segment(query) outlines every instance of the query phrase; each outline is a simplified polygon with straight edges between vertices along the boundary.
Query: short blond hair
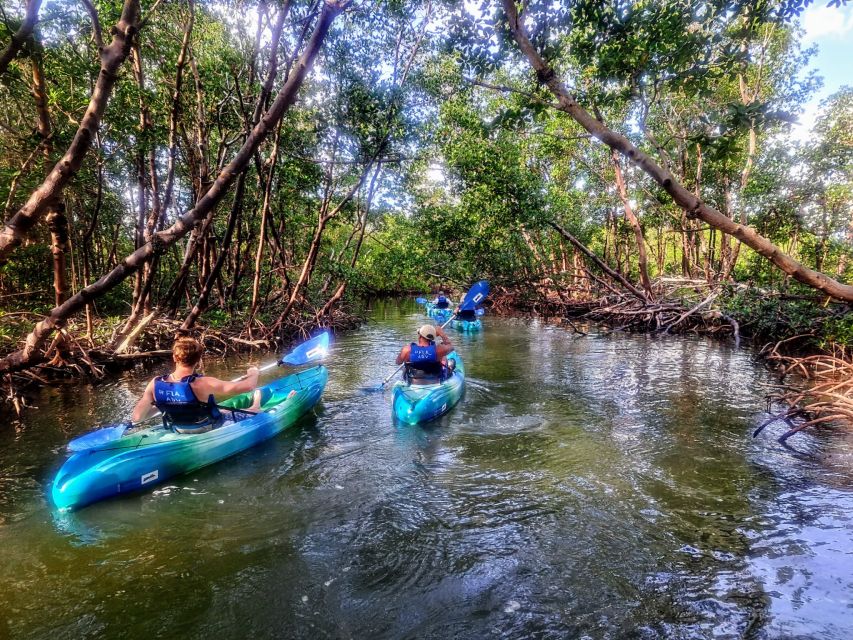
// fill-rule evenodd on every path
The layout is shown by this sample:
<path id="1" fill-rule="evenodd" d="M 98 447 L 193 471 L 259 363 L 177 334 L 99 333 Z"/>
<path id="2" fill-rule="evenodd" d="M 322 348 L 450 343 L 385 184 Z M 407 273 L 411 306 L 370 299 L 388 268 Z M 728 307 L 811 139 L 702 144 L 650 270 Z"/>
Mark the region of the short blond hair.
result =
<path id="1" fill-rule="evenodd" d="M 173 344 L 172 351 L 174 361 L 178 364 L 194 367 L 199 363 L 204 352 L 204 346 L 192 337 L 178 337 Z"/>

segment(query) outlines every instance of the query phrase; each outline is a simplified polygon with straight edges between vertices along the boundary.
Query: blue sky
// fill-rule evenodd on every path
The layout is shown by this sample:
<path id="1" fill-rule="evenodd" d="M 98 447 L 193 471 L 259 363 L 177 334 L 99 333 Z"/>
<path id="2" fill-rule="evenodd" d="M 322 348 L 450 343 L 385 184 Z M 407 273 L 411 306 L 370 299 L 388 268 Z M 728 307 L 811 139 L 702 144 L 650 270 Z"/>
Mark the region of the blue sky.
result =
<path id="1" fill-rule="evenodd" d="M 800 125 L 794 128 L 793 134 L 798 140 L 807 138 L 819 109 L 820 102 L 837 91 L 843 85 L 853 85 L 853 2 L 839 8 L 827 7 L 826 0 L 817 0 L 802 14 L 801 23 L 805 31 L 805 45 L 817 44 L 819 52 L 812 61 L 812 68 L 816 69 L 824 80 L 824 85 L 812 101 L 807 104 L 800 118 Z"/>

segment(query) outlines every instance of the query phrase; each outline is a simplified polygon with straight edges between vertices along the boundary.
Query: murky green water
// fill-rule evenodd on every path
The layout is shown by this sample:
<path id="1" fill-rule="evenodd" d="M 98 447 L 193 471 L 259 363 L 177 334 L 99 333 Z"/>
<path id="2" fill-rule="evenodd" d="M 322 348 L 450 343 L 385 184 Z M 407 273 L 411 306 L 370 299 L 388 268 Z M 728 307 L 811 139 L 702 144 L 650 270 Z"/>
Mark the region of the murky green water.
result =
<path id="1" fill-rule="evenodd" d="M 853 626 L 853 437 L 841 432 L 796 436 L 797 453 L 785 450 L 768 434 L 754 441 L 750 432 L 760 421 L 769 375 L 745 353 L 712 341 L 617 334 L 583 337 L 537 322 L 486 317 L 486 332 L 457 339 L 469 376 L 466 398 L 439 424 L 423 428 L 392 425 L 388 394 L 359 395 L 352 388 L 383 379 L 400 343 L 423 321 L 414 308 L 375 304 L 375 322 L 335 344 L 326 399 L 315 415 L 269 443 L 149 493 L 94 505 L 68 517 L 54 513 L 44 496 L 68 438 L 127 412 L 152 372 L 137 372 L 106 386 L 46 391 L 22 424 L 3 424 L 0 434 L 0 638 L 463 638 L 850 637 Z M 210 371 L 232 374 L 244 361 L 211 364 Z"/>

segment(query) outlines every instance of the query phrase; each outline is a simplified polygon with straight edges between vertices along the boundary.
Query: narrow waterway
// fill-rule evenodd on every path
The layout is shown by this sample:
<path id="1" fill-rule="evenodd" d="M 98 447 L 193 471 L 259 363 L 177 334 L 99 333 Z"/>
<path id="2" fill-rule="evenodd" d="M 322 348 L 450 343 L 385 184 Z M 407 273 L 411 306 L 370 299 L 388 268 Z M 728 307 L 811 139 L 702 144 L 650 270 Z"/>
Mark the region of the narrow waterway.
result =
<path id="1" fill-rule="evenodd" d="M 745 351 L 710 340 L 598 332 L 582 337 L 538 321 L 485 317 L 483 334 L 454 335 L 468 376 L 464 400 L 436 425 L 396 427 L 390 415 L 390 393 L 360 394 L 355 388 L 377 383 L 390 372 L 396 351 L 424 320 L 413 305 L 374 303 L 371 323 L 334 344 L 326 393 L 317 411 L 271 442 L 147 493 L 108 501 L 69 515 L 55 513 L 46 497 L 51 477 L 63 460 L 65 442 L 96 424 L 125 416 L 153 371 L 136 371 L 106 385 L 45 390 L 23 422 L 0 425 L 0 638 L 485 638 L 741 638 L 813 637 L 847 639 L 853 632 L 853 435 L 839 431 L 797 435 L 789 452 L 773 439 L 781 425 L 752 440 L 772 377 Z M 246 359 L 207 364 L 209 372 L 231 376 L 247 365 Z"/>

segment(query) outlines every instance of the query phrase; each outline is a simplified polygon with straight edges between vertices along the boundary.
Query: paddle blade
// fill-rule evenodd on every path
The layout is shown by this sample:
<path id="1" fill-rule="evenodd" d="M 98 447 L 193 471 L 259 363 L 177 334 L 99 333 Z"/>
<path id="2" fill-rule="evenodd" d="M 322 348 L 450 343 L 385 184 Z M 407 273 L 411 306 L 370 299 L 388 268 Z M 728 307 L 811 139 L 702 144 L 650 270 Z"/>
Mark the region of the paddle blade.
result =
<path id="1" fill-rule="evenodd" d="M 416 299 L 416 303 L 421 304 L 427 304 L 428 302 L 427 298 L 419 297 L 417 298 Z"/>
<path id="2" fill-rule="evenodd" d="M 292 366 L 296 366 L 319 360 L 326 356 L 328 352 L 330 344 L 330 335 L 328 331 L 323 332 L 312 338 L 298 345 L 289 353 L 282 358 L 280 362 Z"/>
<path id="3" fill-rule="evenodd" d="M 126 424 L 110 425 L 83 435 L 70 441 L 67 446 L 68 450 L 75 453 L 98 447 L 113 441 L 120 439 L 127 429 L 130 424 Z"/>
<path id="4" fill-rule="evenodd" d="M 465 295 L 460 305 L 460 309 L 467 311 L 475 310 L 476 306 L 482 302 L 489 295 L 489 286 L 487 281 L 483 280 L 474 284 Z"/>

